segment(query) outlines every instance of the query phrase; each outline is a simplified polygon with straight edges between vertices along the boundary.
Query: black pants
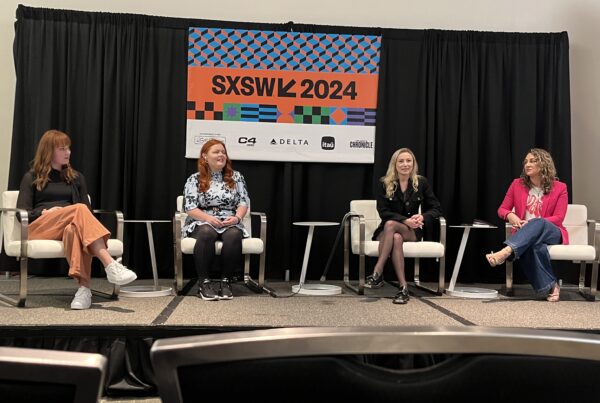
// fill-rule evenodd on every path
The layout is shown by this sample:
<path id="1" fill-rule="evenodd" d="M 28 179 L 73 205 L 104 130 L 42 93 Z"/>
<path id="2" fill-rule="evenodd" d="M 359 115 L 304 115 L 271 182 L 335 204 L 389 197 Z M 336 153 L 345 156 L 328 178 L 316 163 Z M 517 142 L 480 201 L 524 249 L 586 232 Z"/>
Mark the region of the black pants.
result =
<path id="1" fill-rule="evenodd" d="M 217 233 L 210 225 L 201 225 L 196 227 L 190 236 L 197 240 L 193 251 L 195 266 L 199 281 L 210 278 L 210 274 L 215 258 L 215 242 L 220 239 L 223 244 L 221 250 L 222 271 L 220 277 L 223 278 L 231 279 L 237 269 L 241 271 L 242 261 L 242 231 L 235 227 L 228 228 L 221 234 Z"/>

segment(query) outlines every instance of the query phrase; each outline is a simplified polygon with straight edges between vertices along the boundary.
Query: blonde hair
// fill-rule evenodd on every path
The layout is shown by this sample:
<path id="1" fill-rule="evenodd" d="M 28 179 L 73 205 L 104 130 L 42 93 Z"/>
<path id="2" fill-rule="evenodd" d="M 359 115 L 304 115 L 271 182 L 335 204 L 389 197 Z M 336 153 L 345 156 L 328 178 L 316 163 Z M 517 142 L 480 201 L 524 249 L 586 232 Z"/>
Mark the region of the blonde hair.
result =
<path id="1" fill-rule="evenodd" d="M 379 179 L 383 184 L 386 191 L 386 197 L 391 198 L 396 190 L 399 182 L 399 177 L 396 168 L 396 164 L 398 157 L 401 153 L 409 153 L 413 160 L 413 168 L 409 176 L 411 180 L 414 191 L 418 190 L 419 179 L 418 170 L 418 164 L 414 153 L 408 148 L 401 148 L 394 152 L 389 162 L 386 174 Z"/>
<path id="2" fill-rule="evenodd" d="M 532 154 L 537 160 L 537 163 L 540 169 L 541 181 L 541 186 L 544 194 L 547 194 L 551 191 L 554 180 L 558 179 L 556 175 L 556 169 L 551 154 L 546 150 L 538 148 L 533 148 L 528 151 L 528 154 Z M 529 189 L 534 186 L 530 178 L 526 174 L 524 168 L 525 164 L 523 164 L 523 170 L 520 176 L 522 183 Z"/>
<path id="3" fill-rule="evenodd" d="M 35 175 L 33 183 L 40 192 L 47 184 L 49 180 L 49 175 L 52 169 L 52 163 L 55 147 L 71 146 L 71 140 L 66 133 L 56 130 L 47 130 L 39 141 L 35 156 L 32 162 L 32 169 Z M 78 175 L 76 171 L 72 168 L 70 164 L 66 164 L 61 171 L 61 176 L 67 183 L 71 183 Z"/>

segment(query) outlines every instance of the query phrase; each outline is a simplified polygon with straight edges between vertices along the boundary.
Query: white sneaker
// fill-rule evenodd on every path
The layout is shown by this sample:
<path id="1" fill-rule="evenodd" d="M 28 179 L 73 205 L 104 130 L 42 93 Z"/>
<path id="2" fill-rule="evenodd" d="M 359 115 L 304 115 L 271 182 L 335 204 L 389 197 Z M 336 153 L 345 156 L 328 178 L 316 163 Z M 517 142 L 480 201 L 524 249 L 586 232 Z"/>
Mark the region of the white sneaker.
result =
<path id="1" fill-rule="evenodd" d="M 137 276 L 134 272 L 128 269 L 120 263 L 122 258 L 118 258 L 115 262 L 115 260 L 105 267 L 105 269 L 107 276 L 107 280 L 111 283 L 118 285 L 124 285 L 129 283 L 135 280 Z"/>
<path id="2" fill-rule="evenodd" d="M 90 289 L 82 285 L 77 291 L 74 298 L 71 303 L 71 309 L 78 310 L 89 309 L 91 305 L 91 300 L 92 294 Z"/>

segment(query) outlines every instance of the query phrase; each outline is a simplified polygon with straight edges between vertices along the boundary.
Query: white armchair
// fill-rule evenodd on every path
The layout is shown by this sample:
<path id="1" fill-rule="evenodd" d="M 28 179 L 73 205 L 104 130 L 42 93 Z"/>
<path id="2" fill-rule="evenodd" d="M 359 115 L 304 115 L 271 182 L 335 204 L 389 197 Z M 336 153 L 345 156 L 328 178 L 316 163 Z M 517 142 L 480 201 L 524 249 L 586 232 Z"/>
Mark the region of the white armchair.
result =
<path id="1" fill-rule="evenodd" d="M 376 206 L 376 200 L 353 200 L 350 204 L 350 211 L 346 216 L 344 222 L 344 281 L 346 286 L 360 295 L 364 295 L 365 273 L 365 256 L 379 257 L 379 242 L 371 240 L 373 234 L 381 221 Z M 406 258 L 414 258 L 414 283 L 418 287 L 440 295 L 444 292 L 445 282 L 445 267 L 446 221 L 444 217 L 439 217 L 440 237 L 438 242 L 427 241 L 409 242 L 404 242 L 404 254 Z M 420 258 L 434 258 L 439 261 L 438 282 L 437 289 L 433 289 L 423 286 L 420 281 Z M 350 281 L 349 264 L 350 248 L 352 253 L 359 256 L 358 286 L 354 286 Z"/>
<path id="2" fill-rule="evenodd" d="M 18 300 L 0 293 L 0 300 L 19 307 L 24 307 L 28 291 L 27 281 L 28 277 L 28 258 L 34 259 L 61 258 L 65 257 L 63 242 L 58 240 L 28 240 L 28 228 L 29 224 L 27 211 L 16 207 L 19 191 L 4 191 L 2 195 L 1 220 L 4 250 L 8 256 L 15 257 L 20 263 L 20 283 Z M 123 253 L 123 214 L 119 211 L 94 210 L 93 212 L 99 214 L 112 214 L 116 215 L 117 222 L 116 239 L 108 239 L 108 251 L 112 257 L 121 257 Z M 94 294 L 112 298 L 118 298 L 119 285 L 114 285 L 112 294 L 107 294 L 103 292 L 92 290 Z M 17 214 L 20 214 L 21 222 L 17 221 Z"/>
<path id="3" fill-rule="evenodd" d="M 251 237 L 242 240 L 242 253 L 244 256 L 244 280 L 245 284 L 255 291 L 262 292 L 265 282 L 265 271 L 267 222 L 267 218 L 266 214 L 259 212 L 252 212 L 248 211 L 243 219 L 243 224 L 251 235 Z M 181 292 L 183 288 L 183 254 L 193 254 L 196 239 L 188 237 L 182 238 L 181 230 L 185 222 L 187 215 L 183 209 L 183 196 L 178 196 L 176 202 L 176 211 L 173 220 L 174 258 L 174 268 L 175 272 L 174 285 L 176 292 Z M 250 273 L 250 263 L 251 255 L 259 255 L 259 266 L 258 283 L 251 278 Z M 252 231 L 251 216 L 258 216 L 260 220 L 259 237 L 255 238 Z M 222 245 L 222 241 L 216 241 L 215 246 L 216 255 L 220 255 Z"/>
<path id="4" fill-rule="evenodd" d="M 569 245 L 552 245 L 548 247 L 551 260 L 556 260 L 571 261 L 574 263 L 580 263 L 580 272 L 578 289 L 580 294 L 590 301 L 594 301 L 597 289 L 598 275 L 598 265 L 600 258 L 600 227 L 595 220 L 588 220 L 587 207 L 583 205 L 569 204 L 567 208 L 567 212 L 563 223 L 569 235 Z M 506 291 L 507 295 L 513 295 L 513 263 L 506 260 Z M 592 265 L 591 283 L 589 288 L 589 292 L 586 292 L 585 282 L 587 263 Z M 506 223 L 506 238 L 510 237 L 512 228 L 510 224 Z"/>

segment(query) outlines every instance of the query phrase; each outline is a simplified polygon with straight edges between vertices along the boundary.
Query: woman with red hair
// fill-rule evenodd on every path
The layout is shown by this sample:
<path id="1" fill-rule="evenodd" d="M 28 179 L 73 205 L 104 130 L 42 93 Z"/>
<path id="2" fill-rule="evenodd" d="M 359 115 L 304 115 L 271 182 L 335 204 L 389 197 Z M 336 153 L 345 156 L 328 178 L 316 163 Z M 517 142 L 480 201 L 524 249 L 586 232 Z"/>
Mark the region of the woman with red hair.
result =
<path id="1" fill-rule="evenodd" d="M 80 286 L 71 304 L 71 309 L 88 309 L 91 305 L 91 264 L 93 256 L 98 257 L 105 267 L 108 281 L 114 284 L 123 285 L 137 279 L 136 274 L 111 257 L 107 250 L 107 243 L 110 233 L 96 218 L 92 213 L 84 176 L 70 166 L 71 141 L 68 135 L 58 130 L 47 130 L 41 138 L 32 164 L 32 169 L 25 174 L 21 182 L 16 208 L 27 210 L 29 222 L 28 240 L 46 239 L 63 241 L 66 259 L 69 263 L 69 276 L 75 279 Z"/>
<path id="2" fill-rule="evenodd" d="M 189 177 L 184 188 L 184 209 L 187 214 L 186 222 L 182 230 L 184 237 L 192 237 L 197 240 L 194 249 L 194 260 L 199 282 L 198 296 L 204 300 L 232 299 L 233 295 L 231 290 L 230 281 L 235 271 L 241 268 L 242 260 L 242 239 L 250 236 L 241 222 L 248 210 L 250 202 L 244 178 L 238 171 L 234 171 L 223 142 L 212 138 L 203 145 L 198 161 L 198 171 Z M 222 241 L 221 257 L 222 261 L 222 271 L 217 280 L 211 280 L 210 273 L 215 256 L 215 248 L 214 243 L 218 240 Z"/>

